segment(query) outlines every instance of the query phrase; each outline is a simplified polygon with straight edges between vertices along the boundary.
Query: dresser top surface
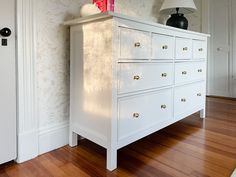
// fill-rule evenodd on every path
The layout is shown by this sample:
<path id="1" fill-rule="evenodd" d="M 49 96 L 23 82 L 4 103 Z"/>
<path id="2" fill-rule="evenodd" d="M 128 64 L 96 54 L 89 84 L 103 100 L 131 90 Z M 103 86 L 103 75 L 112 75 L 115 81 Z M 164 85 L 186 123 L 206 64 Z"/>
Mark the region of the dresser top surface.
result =
<path id="1" fill-rule="evenodd" d="M 199 35 L 207 37 L 211 37 L 209 36 L 211 35 L 202 33 L 186 30 L 180 29 L 168 26 L 158 23 L 142 20 L 138 18 L 134 17 L 132 17 L 125 15 L 108 11 L 108 12 L 101 13 L 88 16 L 84 17 L 76 18 L 72 20 L 65 21 L 63 25 L 72 26 L 80 24 L 86 23 L 103 19 L 112 18 L 118 18 L 132 21 L 149 25 L 156 27 L 172 30 L 179 31 L 179 32 L 183 32 L 191 34 Z"/>

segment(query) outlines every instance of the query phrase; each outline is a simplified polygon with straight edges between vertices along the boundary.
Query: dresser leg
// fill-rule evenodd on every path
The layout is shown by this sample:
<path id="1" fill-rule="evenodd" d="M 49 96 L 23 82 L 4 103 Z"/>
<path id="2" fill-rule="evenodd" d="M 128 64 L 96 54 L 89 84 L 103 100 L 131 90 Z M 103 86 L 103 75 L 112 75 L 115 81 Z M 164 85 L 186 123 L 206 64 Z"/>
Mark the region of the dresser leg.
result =
<path id="1" fill-rule="evenodd" d="M 78 135 L 75 133 L 71 131 L 70 130 L 69 140 L 69 144 L 72 148 L 73 147 L 78 145 Z"/>
<path id="2" fill-rule="evenodd" d="M 107 169 L 110 171 L 112 171 L 116 169 L 117 167 L 117 149 L 107 149 Z"/>
<path id="3" fill-rule="evenodd" d="M 201 111 L 200 109 L 200 118 L 205 118 L 206 116 L 206 109 L 202 109 Z"/>

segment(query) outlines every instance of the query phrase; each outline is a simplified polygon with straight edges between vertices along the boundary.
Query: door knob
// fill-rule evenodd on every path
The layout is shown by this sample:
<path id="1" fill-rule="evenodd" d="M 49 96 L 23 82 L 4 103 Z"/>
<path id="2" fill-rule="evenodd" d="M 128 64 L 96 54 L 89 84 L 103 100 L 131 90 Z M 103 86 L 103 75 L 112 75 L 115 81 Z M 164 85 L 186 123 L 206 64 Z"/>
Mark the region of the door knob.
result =
<path id="1" fill-rule="evenodd" d="M 224 49 L 222 47 L 218 47 L 217 50 L 218 51 L 222 51 Z"/>
<path id="2" fill-rule="evenodd" d="M 0 31 L 0 35 L 4 37 L 9 37 L 11 34 L 11 30 L 10 29 L 5 27 L 6 28 L 1 29 Z"/>

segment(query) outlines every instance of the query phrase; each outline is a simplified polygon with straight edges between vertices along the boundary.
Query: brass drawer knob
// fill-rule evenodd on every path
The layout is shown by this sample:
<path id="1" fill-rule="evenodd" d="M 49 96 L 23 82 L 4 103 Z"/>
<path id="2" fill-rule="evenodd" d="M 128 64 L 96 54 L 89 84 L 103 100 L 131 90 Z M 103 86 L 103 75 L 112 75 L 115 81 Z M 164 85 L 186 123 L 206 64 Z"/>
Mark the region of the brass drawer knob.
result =
<path id="1" fill-rule="evenodd" d="M 186 100 L 187 99 L 183 98 L 182 97 L 181 102 L 186 102 Z"/>
<path id="2" fill-rule="evenodd" d="M 164 50 L 168 49 L 168 47 L 169 46 L 165 45 L 163 46 L 162 47 L 163 51 Z"/>
<path id="3" fill-rule="evenodd" d="M 140 76 L 137 75 L 132 78 L 135 80 L 140 80 Z"/>
<path id="4" fill-rule="evenodd" d="M 200 74 L 203 70 L 202 69 L 198 69 L 198 71 Z"/>
<path id="5" fill-rule="evenodd" d="M 162 73 L 161 77 L 162 76 L 163 77 L 167 77 L 167 73 Z"/>
<path id="6" fill-rule="evenodd" d="M 136 47 L 140 47 L 141 46 L 140 42 L 137 42 L 133 45 Z"/>
<path id="7" fill-rule="evenodd" d="M 161 109 L 166 109 L 167 106 L 165 105 L 161 105 Z"/>
<path id="8" fill-rule="evenodd" d="M 183 71 L 182 74 L 183 75 L 187 75 L 187 71 Z"/>
<path id="9" fill-rule="evenodd" d="M 183 50 L 183 51 L 187 51 L 188 49 L 188 47 L 184 47 Z"/>
<path id="10" fill-rule="evenodd" d="M 201 52 L 203 51 L 203 48 L 199 48 L 198 51 Z"/>
<path id="11" fill-rule="evenodd" d="M 200 97 L 203 95 L 200 93 L 198 93 L 197 96 Z"/>
<path id="12" fill-rule="evenodd" d="M 139 118 L 140 114 L 138 113 L 133 113 L 133 118 Z"/>

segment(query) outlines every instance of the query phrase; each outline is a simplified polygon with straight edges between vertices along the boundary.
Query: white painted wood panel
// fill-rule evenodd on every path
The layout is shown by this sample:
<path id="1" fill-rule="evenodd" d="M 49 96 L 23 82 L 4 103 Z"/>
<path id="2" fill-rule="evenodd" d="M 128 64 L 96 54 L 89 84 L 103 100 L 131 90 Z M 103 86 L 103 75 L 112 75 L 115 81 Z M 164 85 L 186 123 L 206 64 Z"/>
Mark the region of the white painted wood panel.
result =
<path id="1" fill-rule="evenodd" d="M 174 59 L 175 43 L 175 38 L 172 36 L 163 35 L 159 34 L 153 34 L 152 37 L 152 58 L 155 59 Z"/>
<path id="2" fill-rule="evenodd" d="M 5 37 L 0 35 L 0 80 L 1 84 L 0 91 L 0 164 L 16 159 L 16 67 L 15 69 L 16 64 L 15 43 L 15 0 L 10 0 L 6 1 L 4 0 L 0 0 L 0 30 L 6 27 L 10 29 L 12 33 L 9 37 Z M 8 41 L 6 46 L 2 45 L 2 40 L 4 39 Z"/>
<path id="3" fill-rule="evenodd" d="M 176 88 L 174 92 L 174 115 L 177 116 L 182 114 L 188 111 L 188 110 L 192 110 L 193 108 L 201 106 L 203 103 L 204 105 L 205 89 L 205 83 L 203 82 L 199 83 L 197 83 L 179 87 Z"/>
<path id="4" fill-rule="evenodd" d="M 111 97 L 112 91 L 112 62 L 111 58 L 112 52 L 112 20 L 107 20 L 104 22 L 97 22 L 86 24 L 82 26 L 75 26 L 71 28 L 71 58 L 72 56 L 71 65 L 71 80 L 72 80 L 70 88 L 71 97 L 70 104 L 71 102 L 70 111 L 70 122 L 72 131 L 77 131 L 74 127 L 78 126 L 85 132 L 92 134 L 96 134 L 97 139 L 101 140 L 99 144 L 102 146 L 107 147 L 108 136 L 107 132 L 110 124 L 110 119 L 112 112 L 112 101 Z M 96 27 L 96 32 L 94 35 L 93 31 Z"/>
<path id="5" fill-rule="evenodd" d="M 118 120 L 118 141 L 123 139 L 128 138 L 133 135 L 140 131 L 147 129 L 158 123 L 166 122 L 173 118 L 172 115 L 172 89 L 168 89 L 154 93 L 150 93 L 148 94 L 129 97 L 119 99 L 118 104 L 119 109 L 118 114 L 119 115 Z"/>
<path id="6" fill-rule="evenodd" d="M 173 63 L 151 63 L 153 64 L 147 63 L 120 63 L 119 66 L 120 70 L 118 72 L 118 81 L 119 79 L 118 87 L 119 93 L 126 93 L 143 90 L 147 89 L 151 89 L 159 87 L 168 86 L 172 85 L 174 80 L 173 75 L 173 71 L 174 67 Z"/>
<path id="7" fill-rule="evenodd" d="M 207 51 L 207 43 L 206 41 L 194 40 L 193 41 L 193 59 L 206 59 Z"/>
<path id="8" fill-rule="evenodd" d="M 176 38 L 176 59 L 192 59 L 192 40 L 190 39 L 180 38 Z"/>
<path id="9" fill-rule="evenodd" d="M 191 82 L 199 80 L 205 80 L 206 74 L 206 66 L 205 68 L 206 63 L 204 62 L 180 62 L 175 64 L 175 83 L 178 84 L 187 82 Z"/>
<path id="10" fill-rule="evenodd" d="M 151 41 L 151 37 L 149 32 L 135 30 L 131 29 L 121 28 L 120 31 L 120 58 L 123 59 L 150 59 L 151 55 L 151 49 L 150 51 Z"/>

